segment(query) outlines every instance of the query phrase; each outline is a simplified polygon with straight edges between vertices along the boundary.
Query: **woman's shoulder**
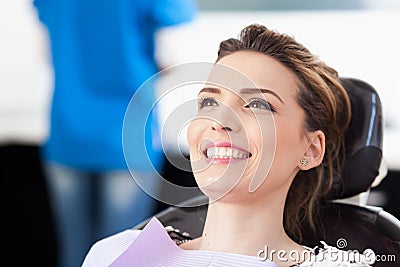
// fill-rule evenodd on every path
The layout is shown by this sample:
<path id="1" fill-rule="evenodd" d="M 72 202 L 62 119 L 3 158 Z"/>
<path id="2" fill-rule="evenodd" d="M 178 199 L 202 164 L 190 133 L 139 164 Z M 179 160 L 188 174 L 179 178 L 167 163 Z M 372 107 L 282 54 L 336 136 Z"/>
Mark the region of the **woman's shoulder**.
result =
<path id="1" fill-rule="evenodd" d="M 82 266 L 84 267 L 97 266 L 106 266 L 112 263 L 115 259 L 121 255 L 121 253 L 127 249 L 137 237 L 140 234 L 141 230 L 128 229 L 111 236 L 105 238 L 101 240 L 96 242 L 90 249 L 86 256 Z"/>
<path id="2" fill-rule="evenodd" d="M 306 248 L 310 251 L 310 255 L 309 259 L 302 263 L 299 267 L 327 267 L 325 266 L 334 267 L 344 266 L 351 267 L 371 267 L 374 262 L 373 251 L 369 249 L 365 250 L 364 252 L 360 252 L 356 250 L 343 250 L 333 246 L 328 245 L 325 241 L 321 241 L 318 245 L 313 248 Z"/>

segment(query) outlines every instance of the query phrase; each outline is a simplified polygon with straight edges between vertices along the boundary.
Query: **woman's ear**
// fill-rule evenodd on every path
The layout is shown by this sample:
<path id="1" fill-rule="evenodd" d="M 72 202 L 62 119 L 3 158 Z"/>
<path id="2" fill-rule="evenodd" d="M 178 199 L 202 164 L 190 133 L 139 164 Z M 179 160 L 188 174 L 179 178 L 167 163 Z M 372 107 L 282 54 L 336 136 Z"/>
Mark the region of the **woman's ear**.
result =
<path id="1" fill-rule="evenodd" d="M 320 165 L 323 159 L 325 151 L 325 134 L 321 131 L 320 130 L 310 133 L 308 133 L 308 144 L 305 151 L 304 152 L 303 157 L 299 162 L 299 168 L 302 170 L 307 170 L 311 169 Z"/>

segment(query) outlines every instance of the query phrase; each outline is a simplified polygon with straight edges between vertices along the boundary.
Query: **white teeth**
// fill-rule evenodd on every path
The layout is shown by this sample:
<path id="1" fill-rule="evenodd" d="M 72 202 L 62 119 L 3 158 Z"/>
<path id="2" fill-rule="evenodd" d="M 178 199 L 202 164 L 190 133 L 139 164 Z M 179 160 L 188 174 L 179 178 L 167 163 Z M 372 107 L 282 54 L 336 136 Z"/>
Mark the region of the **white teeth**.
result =
<path id="1" fill-rule="evenodd" d="M 249 153 L 238 149 L 227 147 L 211 147 L 206 150 L 206 154 L 208 158 L 229 158 L 240 159 L 247 158 L 249 157 Z"/>
<path id="2" fill-rule="evenodd" d="M 237 150 L 234 150 L 232 155 L 234 158 L 238 158 L 239 157 L 239 153 L 241 153 Z"/>
<path id="3" fill-rule="evenodd" d="M 216 151 L 219 152 L 215 154 L 218 154 L 219 157 L 222 158 L 225 156 L 226 156 L 226 149 L 224 148 L 220 148 L 220 149 Z"/>

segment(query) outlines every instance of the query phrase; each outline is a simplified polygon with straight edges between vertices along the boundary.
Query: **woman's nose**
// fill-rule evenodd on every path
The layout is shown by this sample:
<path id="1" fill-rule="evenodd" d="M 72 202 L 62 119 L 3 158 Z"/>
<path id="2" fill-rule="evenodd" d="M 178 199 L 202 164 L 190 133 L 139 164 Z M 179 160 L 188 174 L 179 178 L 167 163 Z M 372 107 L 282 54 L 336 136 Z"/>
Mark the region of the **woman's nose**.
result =
<path id="1" fill-rule="evenodd" d="M 213 121 L 211 128 L 213 131 L 224 132 L 231 132 L 234 130 L 231 127 L 227 126 L 225 126 L 217 122 Z"/>
<path id="2" fill-rule="evenodd" d="M 213 111 L 209 118 L 211 121 L 210 126 L 212 131 L 228 133 L 231 133 L 238 132 L 241 127 L 241 120 L 239 116 L 235 110 L 231 107 L 227 105 L 221 105 L 217 110 Z"/>

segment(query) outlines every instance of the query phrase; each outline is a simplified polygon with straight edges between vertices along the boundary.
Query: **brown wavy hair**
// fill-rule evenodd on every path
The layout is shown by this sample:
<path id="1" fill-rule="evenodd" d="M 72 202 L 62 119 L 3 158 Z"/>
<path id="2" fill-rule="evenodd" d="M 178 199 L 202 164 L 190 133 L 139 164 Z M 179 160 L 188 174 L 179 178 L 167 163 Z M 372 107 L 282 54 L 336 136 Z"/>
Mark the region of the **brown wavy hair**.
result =
<path id="1" fill-rule="evenodd" d="M 351 109 L 349 97 L 340 82 L 337 71 L 327 65 L 291 36 L 269 29 L 262 25 L 252 24 L 242 30 L 238 39 L 231 38 L 220 43 L 217 61 L 230 54 L 240 51 L 255 51 L 271 57 L 283 64 L 296 75 L 299 90 L 297 96 L 297 101 L 304 111 L 305 117 L 305 129 L 310 132 L 320 130 L 324 132 L 326 145 L 325 154 L 321 165 L 306 171 L 299 171 L 294 179 L 287 196 L 284 212 L 284 226 L 287 233 L 298 242 L 302 241 L 301 225 L 305 222 L 314 232 L 318 224 L 319 208 L 332 187 L 333 181 L 339 177 L 344 159 L 344 133 L 350 123 Z"/>

